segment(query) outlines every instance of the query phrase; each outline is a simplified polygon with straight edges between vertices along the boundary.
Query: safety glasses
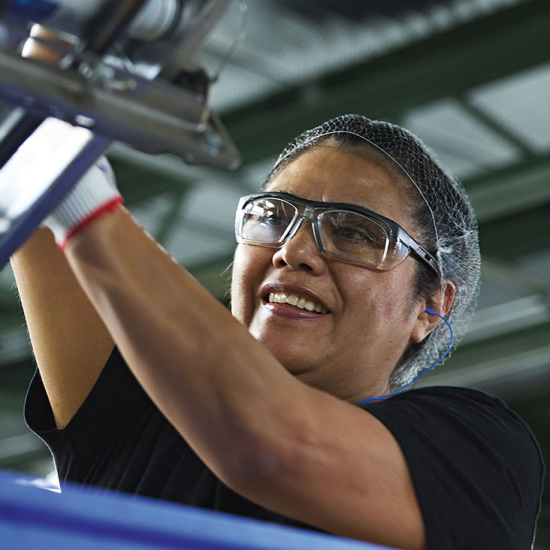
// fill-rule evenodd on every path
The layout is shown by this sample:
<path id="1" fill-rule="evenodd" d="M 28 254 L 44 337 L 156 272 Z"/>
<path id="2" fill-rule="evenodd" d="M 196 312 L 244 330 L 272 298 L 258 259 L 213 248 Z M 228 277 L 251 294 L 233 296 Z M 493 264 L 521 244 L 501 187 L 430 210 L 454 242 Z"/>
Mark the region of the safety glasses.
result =
<path id="1" fill-rule="evenodd" d="M 274 248 L 280 248 L 296 234 L 305 220 L 310 220 L 316 245 L 321 253 L 325 256 L 346 262 L 386 271 L 395 267 L 411 255 L 424 262 L 441 278 L 441 271 L 438 263 L 432 255 L 395 222 L 365 208 L 351 204 L 309 201 L 286 193 L 274 192 L 266 192 L 245 196 L 240 199 L 236 215 L 235 228 L 237 242 Z"/>

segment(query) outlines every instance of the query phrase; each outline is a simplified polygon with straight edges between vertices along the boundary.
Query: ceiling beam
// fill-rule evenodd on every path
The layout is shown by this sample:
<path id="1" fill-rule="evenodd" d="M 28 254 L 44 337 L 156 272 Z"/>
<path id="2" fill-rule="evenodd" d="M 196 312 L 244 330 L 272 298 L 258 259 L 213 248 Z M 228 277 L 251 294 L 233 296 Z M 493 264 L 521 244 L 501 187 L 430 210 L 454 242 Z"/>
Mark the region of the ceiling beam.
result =
<path id="1" fill-rule="evenodd" d="M 504 167 L 487 175 L 467 181 L 465 185 L 480 224 L 486 224 L 529 210 L 545 205 L 550 204 L 550 153 L 544 156 L 534 159 L 529 159 L 516 165 Z"/>
<path id="2" fill-rule="evenodd" d="M 495 133 L 501 138 L 520 151 L 523 157 L 529 159 L 536 158 L 536 155 L 530 146 L 521 138 L 517 134 L 510 130 L 500 121 L 494 116 L 467 99 L 462 97 L 457 99 L 461 108 L 478 121 Z"/>
<path id="3" fill-rule="evenodd" d="M 548 251 L 550 244 L 548 236 L 550 232 L 550 202 L 512 215 L 480 224 L 480 244 L 482 253 L 487 252 L 492 258 L 513 263 L 534 254 L 539 254 L 543 251 Z M 498 195 L 494 195 L 494 200 L 499 201 Z"/>
<path id="4" fill-rule="evenodd" d="M 518 290 L 521 292 L 536 296 L 544 297 L 547 302 L 547 308 L 550 307 L 550 280 L 546 277 L 536 277 L 528 273 L 516 264 L 495 259 L 484 253 L 481 268 L 481 273 L 483 278 Z"/>
<path id="5" fill-rule="evenodd" d="M 541 305 L 540 318 L 534 323 L 514 324 L 511 317 L 508 323 L 502 323 L 498 326 L 499 320 L 496 316 L 513 316 L 517 314 L 519 323 L 523 307 L 536 308 L 536 303 L 522 304 L 512 302 L 486 310 L 479 312 L 483 318 L 476 321 L 477 313 L 472 324 L 472 337 L 466 336 L 464 341 L 448 362 L 423 378 L 419 385 L 454 385 L 474 387 L 486 391 L 495 392 L 505 398 L 519 396 L 525 392 L 546 391 L 550 377 L 550 321 L 546 304 Z M 494 326 L 477 327 L 485 334 L 482 339 L 475 338 L 476 325 L 492 319 Z M 523 302 L 531 300 L 526 298 Z"/>
<path id="6" fill-rule="evenodd" d="M 550 380 L 550 346 L 536 348 L 515 350 L 504 357 L 494 357 L 485 361 L 479 361 L 446 371 L 445 366 L 431 376 L 427 376 L 423 384 L 431 386 L 442 385 L 471 387 L 495 394 L 507 399 L 511 399 L 529 393 L 534 397 L 534 392 L 541 391 L 541 387 L 547 387 Z"/>
<path id="7" fill-rule="evenodd" d="M 448 96 L 462 97 L 468 90 L 546 62 L 550 48 L 550 11 L 546 0 L 532 0 L 441 33 L 378 58 L 298 86 L 224 114 L 224 123 L 247 162 L 275 155 L 287 141 L 305 129 L 316 125 L 331 117 L 347 112 L 359 112 L 374 118 L 383 118 L 398 121 L 405 112 L 418 105 Z M 316 88 L 315 100 L 308 99 L 307 89 L 312 86 Z"/>
<path id="8" fill-rule="evenodd" d="M 519 332 L 528 329 L 533 329 L 542 325 L 548 326 L 550 322 L 550 305 L 547 298 L 539 295 L 533 295 L 477 310 L 467 333 L 461 346 L 465 346 Z"/>

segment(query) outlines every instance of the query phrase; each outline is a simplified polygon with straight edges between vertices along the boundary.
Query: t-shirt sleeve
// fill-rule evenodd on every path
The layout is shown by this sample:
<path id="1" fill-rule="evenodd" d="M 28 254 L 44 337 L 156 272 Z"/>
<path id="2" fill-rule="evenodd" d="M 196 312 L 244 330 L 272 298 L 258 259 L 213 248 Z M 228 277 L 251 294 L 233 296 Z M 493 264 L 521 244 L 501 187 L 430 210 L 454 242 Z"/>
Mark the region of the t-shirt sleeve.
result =
<path id="1" fill-rule="evenodd" d="M 108 459 L 118 442 L 122 443 L 132 437 L 130 432 L 142 429 L 141 419 L 147 419 L 154 408 L 153 404 L 127 367 L 117 348 L 115 348 L 90 393 L 76 414 L 64 429 L 58 430 L 55 423 L 53 412 L 38 370 L 37 370 L 28 390 L 25 406 L 25 419 L 29 428 L 39 436 L 50 448 L 61 483 L 68 481 L 87 483 L 93 483 L 95 479 L 104 477 L 100 471 L 108 468 Z"/>
<path id="2" fill-rule="evenodd" d="M 539 512 L 544 468 L 539 448 L 534 437 L 526 424 L 501 401 L 476 390 L 437 387 L 413 390 L 384 401 L 371 403 L 363 407 L 386 425 L 401 446 L 408 463 L 424 520 L 430 550 L 462 550 L 469 547 L 478 550 L 518 550 L 531 548 L 537 516 Z"/>

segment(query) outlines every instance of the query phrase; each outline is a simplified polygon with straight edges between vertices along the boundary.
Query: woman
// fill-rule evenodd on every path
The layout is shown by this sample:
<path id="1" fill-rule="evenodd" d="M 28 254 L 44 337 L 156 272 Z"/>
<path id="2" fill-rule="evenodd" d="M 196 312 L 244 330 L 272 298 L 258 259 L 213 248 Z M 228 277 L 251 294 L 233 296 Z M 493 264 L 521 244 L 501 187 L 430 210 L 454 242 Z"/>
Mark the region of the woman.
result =
<path id="1" fill-rule="evenodd" d="M 51 447 L 62 479 L 154 496 L 282 523 L 307 526 L 340 535 L 402 548 L 529 548 L 540 501 L 542 461 L 531 432 L 503 403 L 482 393 L 458 388 L 429 388 L 394 393 L 438 361 L 449 345 L 450 329 L 440 318 L 446 316 L 459 339 L 473 309 L 480 277 L 476 222 L 464 192 L 415 137 L 398 127 L 349 114 L 302 134 L 285 149 L 264 185 L 264 193 L 241 200 L 236 225 L 238 244 L 233 267 L 232 316 L 138 226 L 122 206 L 105 164 L 94 167 L 48 221 L 64 251 L 52 250 L 51 234 L 39 233 L 16 255 L 13 262 L 40 372 L 31 387 L 27 404 L 28 423 Z"/>

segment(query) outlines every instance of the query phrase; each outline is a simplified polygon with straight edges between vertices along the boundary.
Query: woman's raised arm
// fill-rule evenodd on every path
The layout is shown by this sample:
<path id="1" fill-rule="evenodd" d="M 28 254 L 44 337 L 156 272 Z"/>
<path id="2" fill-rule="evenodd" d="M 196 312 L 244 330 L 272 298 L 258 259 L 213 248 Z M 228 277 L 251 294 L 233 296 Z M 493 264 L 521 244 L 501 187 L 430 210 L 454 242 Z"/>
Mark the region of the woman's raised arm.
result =
<path id="1" fill-rule="evenodd" d="M 24 312 L 33 350 L 52 408 L 57 426 L 62 429 L 71 419 L 85 399 L 96 381 L 114 346 L 111 336 L 77 281 L 63 253 L 57 246 L 50 229 L 40 228 L 19 251 L 12 256 L 11 262 Z"/>
<path id="2" fill-rule="evenodd" d="M 265 347 L 211 295 L 148 236 L 123 207 L 92 222 L 70 240 L 65 252 L 72 269 L 109 329 L 131 370 L 158 407 L 208 466 L 228 486 L 246 498 L 285 515 L 339 535 L 417 550 L 425 548 L 424 526 L 405 458 L 393 436 L 376 418 L 360 408 L 304 384 L 289 373 Z"/>
<path id="3" fill-rule="evenodd" d="M 33 350 L 58 428 L 65 427 L 82 404 L 95 383 L 114 345 L 113 340 L 74 276 L 66 260 L 65 256 L 57 246 L 50 230 L 41 227 L 11 259 L 12 266 L 25 316 Z M 35 38 L 66 45 L 61 36 L 35 24 L 21 56 L 37 59 L 47 63 L 54 63 L 60 58 L 60 51 L 49 47 Z"/>

